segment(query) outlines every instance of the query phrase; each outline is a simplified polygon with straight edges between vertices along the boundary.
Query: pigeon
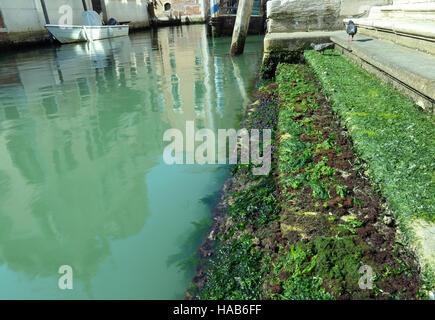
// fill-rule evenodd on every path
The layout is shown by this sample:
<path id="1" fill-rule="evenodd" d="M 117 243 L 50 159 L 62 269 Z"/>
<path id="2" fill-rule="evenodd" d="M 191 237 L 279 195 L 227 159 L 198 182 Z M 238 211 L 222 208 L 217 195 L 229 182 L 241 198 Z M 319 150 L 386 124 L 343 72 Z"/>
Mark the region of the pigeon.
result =
<path id="1" fill-rule="evenodd" d="M 352 37 L 352 42 L 354 37 L 357 32 L 357 27 L 351 19 L 348 24 L 347 29 L 346 31 L 348 35 L 348 39 L 346 40 L 350 41 L 350 37 Z"/>
<path id="2" fill-rule="evenodd" d="M 331 43 L 325 43 L 317 44 L 311 43 L 311 46 L 315 51 L 324 53 L 323 52 L 328 49 L 333 49 L 334 47 L 334 43 L 330 42 Z"/>

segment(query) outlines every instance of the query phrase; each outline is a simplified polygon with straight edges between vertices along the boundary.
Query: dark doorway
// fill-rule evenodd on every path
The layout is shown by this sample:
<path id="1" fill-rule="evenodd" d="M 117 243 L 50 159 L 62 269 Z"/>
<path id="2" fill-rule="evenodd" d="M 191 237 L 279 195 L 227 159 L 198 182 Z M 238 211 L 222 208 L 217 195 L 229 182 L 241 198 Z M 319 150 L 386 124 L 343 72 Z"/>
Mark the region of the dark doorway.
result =
<path id="1" fill-rule="evenodd" d="M 4 28 L 5 27 L 3 21 L 2 13 L 0 10 L 0 28 Z"/>
<path id="2" fill-rule="evenodd" d="M 99 15 L 102 11 L 101 0 L 92 0 L 92 4 L 93 10 L 97 12 Z"/>

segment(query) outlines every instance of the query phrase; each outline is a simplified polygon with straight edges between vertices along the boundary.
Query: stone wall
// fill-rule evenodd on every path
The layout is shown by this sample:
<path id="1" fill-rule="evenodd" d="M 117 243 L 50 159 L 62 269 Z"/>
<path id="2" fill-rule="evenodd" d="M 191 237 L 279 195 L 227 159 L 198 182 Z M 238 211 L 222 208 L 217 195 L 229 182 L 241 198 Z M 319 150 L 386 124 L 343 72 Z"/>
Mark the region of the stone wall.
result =
<path id="1" fill-rule="evenodd" d="M 374 19 L 381 19 L 385 18 L 396 19 L 403 19 L 426 20 L 435 20 L 435 0 L 398 0 L 394 1 L 393 5 L 385 6 L 373 7 L 370 12 L 369 18 Z"/>
<path id="2" fill-rule="evenodd" d="M 340 17 L 347 18 L 356 17 L 354 16 L 362 17 L 367 16 L 371 8 L 371 7 L 381 5 L 387 5 L 392 3 L 392 1 L 366 0 L 346 0 L 342 1 Z"/>
<path id="3" fill-rule="evenodd" d="M 318 1 L 308 0 L 273 0 L 267 2 L 268 32 L 276 33 L 283 32 L 309 31 L 326 30 L 338 30 L 343 28 L 343 18 L 350 18 L 367 16 L 371 7 L 377 5 L 383 5 L 390 4 L 392 0 L 322 0 Z"/>
<path id="4" fill-rule="evenodd" d="M 149 20 L 147 6 L 147 0 L 104 0 L 104 6 L 106 11 L 107 19 L 109 19 L 112 17 L 119 21 L 129 21 L 130 28 L 133 29 L 147 27 L 149 26 Z"/>
<path id="5" fill-rule="evenodd" d="M 399 4 L 411 4 L 422 3 L 433 2 L 433 0 L 394 0 L 393 3 L 394 5 Z"/>

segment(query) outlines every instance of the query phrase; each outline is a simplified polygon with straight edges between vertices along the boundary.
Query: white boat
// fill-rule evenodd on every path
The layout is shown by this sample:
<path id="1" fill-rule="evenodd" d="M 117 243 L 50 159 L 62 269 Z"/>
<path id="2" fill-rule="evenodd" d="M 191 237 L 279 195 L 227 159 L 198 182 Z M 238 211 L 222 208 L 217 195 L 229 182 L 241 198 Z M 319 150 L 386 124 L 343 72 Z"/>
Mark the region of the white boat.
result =
<path id="1" fill-rule="evenodd" d="M 127 36 L 129 32 L 129 25 L 100 26 L 96 26 L 58 25 L 47 24 L 45 26 L 55 39 L 62 43 L 68 43 L 90 41 L 123 36 Z"/>
<path id="2" fill-rule="evenodd" d="M 129 32 L 129 25 L 102 25 L 100 16 L 94 11 L 85 11 L 83 14 L 83 25 L 64 25 L 46 24 L 45 26 L 53 37 L 63 44 L 66 43 L 81 42 L 98 40 L 123 36 L 127 36 Z"/>

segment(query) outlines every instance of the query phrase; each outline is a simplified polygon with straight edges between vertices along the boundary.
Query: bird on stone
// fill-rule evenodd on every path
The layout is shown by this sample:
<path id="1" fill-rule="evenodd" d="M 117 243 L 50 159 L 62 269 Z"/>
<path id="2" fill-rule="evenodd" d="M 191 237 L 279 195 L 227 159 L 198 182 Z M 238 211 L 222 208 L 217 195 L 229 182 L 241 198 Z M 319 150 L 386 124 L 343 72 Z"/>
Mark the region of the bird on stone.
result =
<path id="1" fill-rule="evenodd" d="M 312 42 L 310 46 L 311 46 L 315 51 L 324 53 L 323 52 L 328 49 L 333 49 L 334 47 L 334 43 L 330 42 L 331 43 L 323 43 L 317 44 L 313 43 Z"/>
<path id="2" fill-rule="evenodd" d="M 346 31 L 348 35 L 348 39 L 346 40 L 350 41 L 350 37 L 352 37 L 352 42 L 354 37 L 357 32 L 357 27 L 353 21 L 351 20 L 350 20 L 347 27 Z"/>

